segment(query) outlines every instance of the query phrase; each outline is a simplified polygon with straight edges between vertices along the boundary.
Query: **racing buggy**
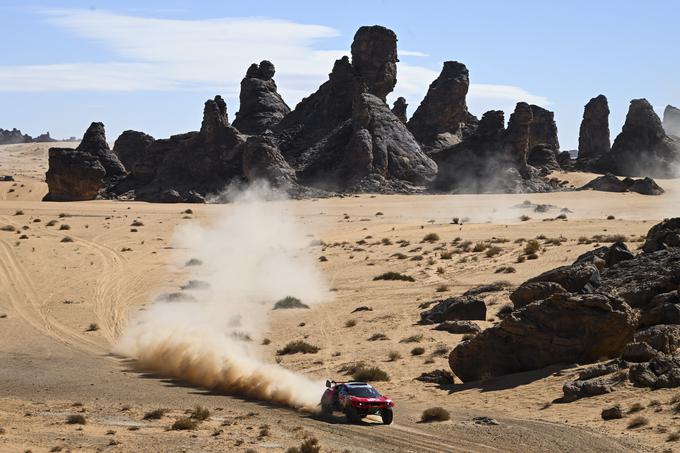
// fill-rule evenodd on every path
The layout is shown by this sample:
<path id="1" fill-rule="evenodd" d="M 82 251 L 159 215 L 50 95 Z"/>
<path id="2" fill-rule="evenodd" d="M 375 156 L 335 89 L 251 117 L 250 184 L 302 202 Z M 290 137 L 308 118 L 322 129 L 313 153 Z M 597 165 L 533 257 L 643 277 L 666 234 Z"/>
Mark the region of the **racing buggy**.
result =
<path id="1" fill-rule="evenodd" d="M 393 419 L 393 411 L 394 403 L 389 397 L 381 395 L 377 390 L 370 385 L 364 382 L 344 382 L 326 381 L 326 389 L 321 400 L 321 409 L 323 414 L 331 414 L 335 410 L 343 412 L 346 416 L 348 423 L 358 423 L 363 418 L 369 415 L 380 415 L 384 424 L 388 425 L 392 423 Z"/>

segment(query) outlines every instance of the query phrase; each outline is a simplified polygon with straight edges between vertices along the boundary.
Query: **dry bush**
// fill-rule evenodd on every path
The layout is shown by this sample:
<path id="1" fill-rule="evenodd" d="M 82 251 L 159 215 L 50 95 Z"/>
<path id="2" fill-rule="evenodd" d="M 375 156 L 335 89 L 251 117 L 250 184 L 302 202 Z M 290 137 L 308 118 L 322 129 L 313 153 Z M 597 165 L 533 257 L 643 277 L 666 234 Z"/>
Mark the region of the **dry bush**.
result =
<path id="1" fill-rule="evenodd" d="M 436 233 L 427 233 L 423 238 L 421 242 L 427 242 L 431 243 L 439 241 L 440 239 L 439 235 Z"/>
<path id="2" fill-rule="evenodd" d="M 276 355 L 287 355 L 299 353 L 307 354 L 316 353 L 321 349 L 302 340 L 298 340 L 289 342 L 284 348 L 278 350 Z"/>
<path id="3" fill-rule="evenodd" d="M 181 213 L 183 214 L 187 214 L 189 215 L 193 214 L 193 210 L 189 208 L 185 210 Z"/>
<path id="4" fill-rule="evenodd" d="M 472 252 L 479 253 L 477 252 L 481 252 L 487 249 L 488 246 L 489 245 L 483 242 L 477 242 L 472 249 Z"/>
<path id="5" fill-rule="evenodd" d="M 350 328 L 356 326 L 357 322 L 355 319 L 350 319 L 345 322 L 345 327 Z"/>
<path id="6" fill-rule="evenodd" d="M 144 226 L 143 222 L 137 219 L 135 219 L 131 224 L 131 226 L 135 227 L 139 227 Z"/>
<path id="7" fill-rule="evenodd" d="M 192 258 L 186 262 L 185 265 L 186 266 L 199 266 L 203 264 L 204 263 L 200 260 L 196 258 Z"/>
<path id="8" fill-rule="evenodd" d="M 262 343 L 260 344 L 265 345 L 269 345 L 271 342 L 272 341 L 268 338 L 263 338 Z"/>
<path id="9" fill-rule="evenodd" d="M 648 425 L 649 421 L 646 417 L 642 416 L 637 416 L 632 419 L 628 422 L 627 429 L 633 429 Z"/>
<path id="10" fill-rule="evenodd" d="M 528 255 L 537 253 L 540 249 L 541 248 L 540 244 L 537 240 L 533 239 L 528 241 L 524 248 L 524 253 Z"/>
<path id="11" fill-rule="evenodd" d="M 421 422 L 426 423 L 437 421 L 445 421 L 450 419 L 450 415 L 448 411 L 441 407 L 433 407 L 425 410 L 421 415 Z"/>
<path id="12" fill-rule="evenodd" d="M 538 254 L 535 253 L 531 253 L 531 254 L 526 255 L 526 259 L 530 260 L 534 260 L 539 258 Z"/>
<path id="13" fill-rule="evenodd" d="M 511 266 L 503 266 L 499 267 L 493 272 L 498 273 L 505 273 L 507 274 L 516 272 L 516 268 L 515 268 Z"/>
<path id="14" fill-rule="evenodd" d="M 292 309 L 301 308 L 308 309 L 309 306 L 301 302 L 301 300 L 295 297 L 288 296 L 280 300 L 275 303 L 273 309 Z"/>
<path id="15" fill-rule="evenodd" d="M 71 229 L 70 225 L 66 224 L 61 224 L 59 228 L 59 230 L 69 230 Z"/>
<path id="16" fill-rule="evenodd" d="M 16 210 L 14 215 L 17 216 L 19 216 L 24 215 L 24 211 L 22 210 Z"/>
<path id="17" fill-rule="evenodd" d="M 66 236 L 62 238 L 60 242 L 65 243 L 70 243 L 74 242 L 73 238 L 70 237 L 70 236 Z"/>
<path id="18" fill-rule="evenodd" d="M 286 450 L 286 453 L 320 453 L 321 449 L 319 442 L 316 438 L 312 437 L 307 437 L 309 438 L 304 439 L 302 443 L 299 447 L 291 447 Z"/>
<path id="19" fill-rule="evenodd" d="M 91 332 L 98 331 L 99 329 L 99 327 L 97 323 L 90 323 L 87 329 L 86 330 L 87 332 Z"/>
<path id="20" fill-rule="evenodd" d="M 630 408 L 627 410 L 628 414 L 636 413 L 642 411 L 645 407 L 641 403 L 637 402 L 633 404 L 632 404 Z"/>
<path id="21" fill-rule="evenodd" d="M 416 356 L 423 355 L 425 351 L 426 350 L 422 347 L 416 347 L 411 350 L 411 355 Z"/>
<path id="22" fill-rule="evenodd" d="M 680 440 L 680 432 L 674 432 L 676 433 L 671 433 L 667 436 L 666 441 L 669 442 L 675 442 L 679 440 Z"/>
<path id="23" fill-rule="evenodd" d="M 86 423 L 86 419 L 83 415 L 79 414 L 72 414 L 67 417 L 66 422 L 68 424 L 74 424 L 85 425 Z"/>
<path id="24" fill-rule="evenodd" d="M 382 238 L 381 240 L 381 244 L 384 245 L 391 245 L 393 244 L 391 240 L 392 239 L 386 238 Z"/>
<path id="25" fill-rule="evenodd" d="M 48 221 L 46 224 L 46 226 L 51 227 L 49 226 L 53 226 L 57 224 L 57 221 L 53 219 L 53 220 Z"/>
<path id="26" fill-rule="evenodd" d="M 449 288 L 447 285 L 443 284 L 436 287 L 436 292 L 440 293 L 441 292 L 445 292 L 449 290 Z"/>
<path id="27" fill-rule="evenodd" d="M 210 413 L 209 409 L 204 407 L 200 405 L 197 405 L 196 407 L 189 412 L 191 418 L 195 420 L 205 421 L 206 420 L 210 418 Z"/>
<path id="28" fill-rule="evenodd" d="M 614 220 L 617 218 L 613 215 L 608 215 L 606 219 L 609 220 Z"/>
<path id="29" fill-rule="evenodd" d="M 145 413 L 143 417 L 144 420 L 156 420 L 160 419 L 166 414 L 168 410 L 163 408 L 159 408 Z"/>
<path id="30" fill-rule="evenodd" d="M 500 247 L 496 246 L 492 246 L 487 249 L 485 253 L 486 257 L 488 257 L 490 258 L 495 256 L 501 253 L 503 249 Z"/>
<path id="31" fill-rule="evenodd" d="M 66 213 L 61 213 L 57 215 L 59 216 L 57 217 L 62 218 L 71 217 L 71 215 Z"/>
<path id="32" fill-rule="evenodd" d="M 397 351 L 390 351 L 388 355 L 388 360 L 393 362 L 402 358 L 401 354 Z"/>
<path id="33" fill-rule="evenodd" d="M 373 278 L 374 281 L 383 280 L 392 280 L 405 281 L 414 282 L 415 280 L 413 277 L 403 274 L 396 272 L 387 272 Z"/>
<path id="34" fill-rule="evenodd" d="M 527 221 L 531 219 L 528 215 L 522 215 L 521 217 L 520 215 L 520 220 L 523 222 Z"/>
<path id="35" fill-rule="evenodd" d="M 449 351 L 447 347 L 442 345 L 438 346 L 437 346 L 433 352 L 430 354 L 433 356 L 443 356 L 447 355 Z"/>
<path id="36" fill-rule="evenodd" d="M 0 230 L 3 231 L 12 232 L 16 231 L 16 228 L 12 225 L 5 225 L 1 227 L 0 226 Z"/>
<path id="37" fill-rule="evenodd" d="M 385 372 L 377 367 L 361 367 L 352 374 L 353 379 L 357 381 L 367 382 L 370 381 L 390 381 L 389 375 Z"/>
<path id="38" fill-rule="evenodd" d="M 411 343 L 418 342 L 422 341 L 423 337 L 423 334 L 416 334 L 411 336 L 410 336 L 400 340 L 400 343 Z"/>
<path id="39" fill-rule="evenodd" d="M 389 340 L 389 339 L 385 334 L 381 333 L 375 333 L 377 334 L 373 334 L 370 338 L 369 336 L 368 341 Z"/>
<path id="40" fill-rule="evenodd" d="M 199 422 L 188 417 L 183 417 L 176 420 L 171 427 L 172 430 L 193 430 L 197 427 Z"/>

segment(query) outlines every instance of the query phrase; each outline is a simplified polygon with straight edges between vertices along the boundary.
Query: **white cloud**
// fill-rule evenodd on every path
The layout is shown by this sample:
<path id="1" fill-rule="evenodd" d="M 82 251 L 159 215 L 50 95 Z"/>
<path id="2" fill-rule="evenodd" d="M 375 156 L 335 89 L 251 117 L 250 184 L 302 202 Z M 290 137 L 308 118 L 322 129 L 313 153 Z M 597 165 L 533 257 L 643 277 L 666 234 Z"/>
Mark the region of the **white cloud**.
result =
<path id="1" fill-rule="evenodd" d="M 312 92 L 326 79 L 334 60 L 350 52 L 346 50 L 320 50 L 315 47 L 318 41 L 338 36 L 339 31 L 326 26 L 303 24 L 268 18 L 227 18 L 204 20 L 176 20 L 131 16 L 99 11 L 67 9 L 43 11 L 47 22 L 85 39 L 97 41 L 117 55 L 113 61 L 100 63 L 87 62 L 66 64 L 0 66 L 0 91 L 133 91 L 144 90 L 163 91 L 199 89 L 212 90 L 233 99 L 238 97 L 239 83 L 250 63 L 270 59 L 277 67 L 276 81 L 284 98 L 292 104 Z M 471 84 L 469 99 L 471 106 L 487 106 L 491 108 L 506 108 L 520 100 L 545 105 L 548 100 L 515 86 Z M 419 102 L 438 73 L 432 69 L 403 63 L 399 64 L 398 85 L 394 95 L 405 96 L 413 105 Z M 401 56 L 426 57 L 424 52 L 401 50 Z"/>

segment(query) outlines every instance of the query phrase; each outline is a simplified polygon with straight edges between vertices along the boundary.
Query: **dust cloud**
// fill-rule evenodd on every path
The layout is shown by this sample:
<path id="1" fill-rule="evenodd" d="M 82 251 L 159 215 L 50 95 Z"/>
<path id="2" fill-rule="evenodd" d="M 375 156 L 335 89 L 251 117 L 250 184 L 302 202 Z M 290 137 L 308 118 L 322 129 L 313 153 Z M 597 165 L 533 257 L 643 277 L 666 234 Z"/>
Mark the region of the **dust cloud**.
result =
<path id="1" fill-rule="evenodd" d="M 281 404 L 298 409 L 312 410 L 318 403 L 324 384 L 258 358 L 255 345 L 267 324 L 267 317 L 274 303 L 284 297 L 293 295 L 309 305 L 328 299 L 329 295 L 324 279 L 306 250 L 311 240 L 293 218 L 288 201 L 278 198 L 266 185 L 258 184 L 241 191 L 230 191 L 220 196 L 231 200 L 229 204 L 219 206 L 220 211 L 210 226 L 202 226 L 194 223 L 176 230 L 174 245 L 186 251 L 181 266 L 191 259 L 195 265 L 186 267 L 191 282 L 183 292 L 188 297 L 160 298 L 133 319 L 117 344 L 115 352 L 134 359 L 139 368 L 205 388 L 233 395 Z"/>

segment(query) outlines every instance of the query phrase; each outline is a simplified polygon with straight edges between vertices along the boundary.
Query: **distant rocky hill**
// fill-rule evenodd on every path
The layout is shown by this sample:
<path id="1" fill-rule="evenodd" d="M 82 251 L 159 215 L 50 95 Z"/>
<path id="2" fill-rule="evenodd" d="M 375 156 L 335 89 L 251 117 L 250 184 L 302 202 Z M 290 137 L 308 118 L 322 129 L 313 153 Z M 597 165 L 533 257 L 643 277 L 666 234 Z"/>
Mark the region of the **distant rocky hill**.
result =
<path id="1" fill-rule="evenodd" d="M 480 120 L 468 111 L 466 99 L 470 82 L 469 71 L 463 63 L 448 60 L 409 120 L 407 99 L 399 98 L 390 110 L 385 99 L 397 84 L 397 35 L 391 30 L 377 25 L 358 28 L 351 46 L 351 55 L 336 60 L 326 82 L 291 110 L 277 90 L 274 64 L 267 60 L 250 65 L 241 83 L 240 110 L 230 124 L 225 101 L 219 96 L 205 102 L 202 129 L 158 140 L 140 131 L 123 131 L 111 151 L 106 143 L 103 123 L 92 123 L 78 149 L 51 148 L 48 174 L 49 200 L 117 198 L 162 202 L 201 202 L 231 184 L 242 184 L 262 179 L 295 197 L 364 192 L 390 193 L 443 192 L 543 192 L 563 189 L 548 173 L 556 170 L 577 168 L 625 175 L 668 176 L 678 168 L 678 139 L 666 135 L 660 121 L 646 101 L 634 100 L 622 132 L 610 148 L 607 99 L 598 95 L 585 108 L 577 160 L 560 148 L 553 111 L 519 101 L 505 126 L 505 113 L 496 109 L 483 114 Z"/>
<path id="2" fill-rule="evenodd" d="M 49 132 L 39 135 L 34 138 L 26 134 L 24 134 L 19 130 L 15 128 L 11 130 L 0 129 L 0 145 L 13 144 L 28 143 L 37 142 L 35 143 L 44 142 L 56 142 L 56 140 L 51 137 Z"/>

